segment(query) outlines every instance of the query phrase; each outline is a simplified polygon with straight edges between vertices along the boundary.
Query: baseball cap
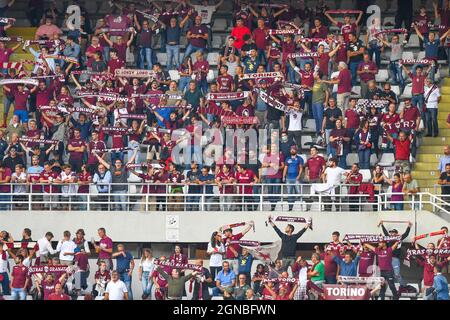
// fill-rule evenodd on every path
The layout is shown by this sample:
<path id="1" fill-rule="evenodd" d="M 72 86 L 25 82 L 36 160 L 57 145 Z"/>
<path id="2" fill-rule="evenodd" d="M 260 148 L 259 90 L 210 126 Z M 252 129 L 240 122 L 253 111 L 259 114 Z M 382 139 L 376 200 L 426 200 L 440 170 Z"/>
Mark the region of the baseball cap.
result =
<path id="1" fill-rule="evenodd" d="M 397 229 L 393 229 L 388 232 L 392 233 L 398 233 L 398 230 Z"/>

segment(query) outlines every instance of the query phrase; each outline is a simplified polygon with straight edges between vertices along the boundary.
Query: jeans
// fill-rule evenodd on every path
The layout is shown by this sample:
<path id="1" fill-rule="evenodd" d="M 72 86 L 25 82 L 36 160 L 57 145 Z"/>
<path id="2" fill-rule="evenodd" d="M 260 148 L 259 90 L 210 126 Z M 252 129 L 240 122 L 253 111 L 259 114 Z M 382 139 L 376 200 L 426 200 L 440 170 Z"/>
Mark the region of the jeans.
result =
<path id="1" fill-rule="evenodd" d="M 0 205 L 0 210 L 10 210 L 11 206 L 11 196 L 9 195 L 0 195 Z M 6 204 L 1 203 L 2 202 L 9 202 Z"/>
<path id="2" fill-rule="evenodd" d="M 191 79 L 190 77 L 180 77 L 180 79 L 178 85 L 178 90 L 183 93 L 188 86 Z"/>
<path id="3" fill-rule="evenodd" d="M 295 83 L 295 71 L 289 63 L 286 63 L 286 74 L 289 82 L 294 83 Z"/>
<path id="4" fill-rule="evenodd" d="M 351 62 L 350 61 L 349 68 L 351 72 L 351 78 L 352 76 L 351 83 L 352 87 L 357 85 L 357 69 L 360 62 Z"/>
<path id="5" fill-rule="evenodd" d="M 396 211 L 403 211 L 404 207 L 404 204 L 402 203 L 392 203 L 391 206 L 392 209 Z"/>
<path id="6" fill-rule="evenodd" d="M 205 79 L 201 79 L 198 83 L 197 81 L 197 86 L 200 88 L 203 93 L 203 95 L 206 95 L 208 92 L 208 83 L 206 77 Z"/>
<path id="7" fill-rule="evenodd" d="M 280 179 L 274 178 L 264 178 L 264 183 L 269 184 L 269 185 L 265 187 L 267 188 L 266 192 L 271 195 L 276 194 L 280 194 L 281 188 L 279 185 L 275 185 L 271 186 L 270 184 L 280 184 Z M 280 200 L 280 197 L 274 196 L 269 196 L 268 199 L 270 203 L 271 201 L 272 207 L 274 210 L 275 203 Z"/>
<path id="8" fill-rule="evenodd" d="M 119 276 L 120 280 L 124 282 L 127 288 L 128 292 L 128 298 L 129 300 L 133 300 L 133 296 L 131 288 L 132 277 L 129 275 L 127 271 L 125 272 L 123 272 L 119 273 Z"/>
<path id="9" fill-rule="evenodd" d="M 257 58 L 260 62 L 262 64 L 266 65 L 266 71 L 269 72 L 269 66 L 267 62 L 268 62 L 265 50 L 261 49 L 258 49 L 258 58 Z"/>
<path id="10" fill-rule="evenodd" d="M 395 85 L 399 84 L 400 86 L 400 91 L 401 93 L 404 89 L 405 85 L 405 81 L 403 77 L 403 72 L 401 67 L 398 62 L 390 62 L 389 67 L 392 74 L 392 84 Z"/>
<path id="11" fill-rule="evenodd" d="M 375 62 L 378 68 L 380 68 L 381 60 L 381 50 L 379 46 L 375 43 L 369 43 L 368 54 L 369 54 L 369 58 L 372 59 L 373 57 L 374 54 L 375 56 Z"/>
<path id="12" fill-rule="evenodd" d="M 167 59 L 167 70 L 171 70 L 176 69 L 179 67 L 180 46 L 178 45 L 166 45 Z"/>
<path id="13" fill-rule="evenodd" d="M 313 117 L 315 121 L 316 129 L 316 134 L 320 136 L 323 119 L 324 110 L 323 103 L 321 102 L 318 103 L 313 103 L 312 105 L 312 109 Z"/>
<path id="14" fill-rule="evenodd" d="M 187 199 L 187 203 L 189 203 L 187 207 L 188 207 L 188 211 L 197 211 L 199 210 L 200 196 L 188 196 Z"/>
<path id="15" fill-rule="evenodd" d="M 183 60 L 187 57 L 188 57 L 193 53 L 197 51 L 199 51 L 203 53 L 205 50 L 205 48 L 202 48 L 194 46 L 191 44 L 189 44 L 186 48 L 185 53 L 182 60 Z"/>
<path id="16" fill-rule="evenodd" d="M 398 283 L 399 281 L 400 286 L 405 286 L 406 284 L 401 275 L 400 268 L 401 268 L 401 264 L 400 259 L 396 257 L 392 257 L 392 264 L 394 275 L 395 278 Z"/>
<path id="17" fill-rule="evenodd" d="M 142 284 L 143 294 L 147 296 L 148 297 L 150 297 L 152 290 L 153 284 L 153 280 L 149 278 L 151 276 L 150 273 L 151 272 L 145 271 L 142 274 Z"/>
<path id="18" fill-rule="evenodd" d="M 304 91 L 304 97 L 301 101 L 301 106 L 304 112 L 303 117 L 312 118 L 313 114 L 312 113 L 312 91 Z M 305 104 L 308 104 L 307 113 L 305 113 Z"/>
<path id="19" fill-rule="evenodd" d="M 438 125 L 438 121 L 437 117 L 438 113 L 438 109 L 436 108 L 427 108 L 425 113 L 426 119 L 427 134 L 429 135 L 438 136 L 439 130 Z"/>
<path id="20" fill-rule="evenodd" d="M 424 102 L 424 98 L 423 94 L 419 94 L 417 95 L 413 95 L 411 100 L 411 104 L 417 106 L 418 110 L 419 109 L 421 116 L 422 119 L 425 119 L 425 115 L 423 110 Z"/>
<path id="21" fill-rule="evenodd" d="M 325 135 L 327 146 L 327 157 L 332 153 L 332 149 L 330 139 L 330 137 L 332 129 L 325 129 Z"/>
<path id="22" fill-rule="evenodd" d="M 145 63 L 146 61 L 147 63 L 147 70 L 151 70 L 153 68 L 152 59 L 152 49 L 150 48 L 146 48 L 140 47 L 139 50 L 139 59 L 138 68 L 140 69 L 144 69 Z"/>
<path id="23" fill-rule="evenodd" d="M 113 194 L 113 201 L 117 203 L 111 206 L 113 207 L 112 209 L 118 208 L 118 210 L 125 211 L 127 207 L 126 201 L 127 203 L 127 198 L 126 194 L 129 192 L 126 190 L 118 190 L 112 192 Z M 121 204 L 116 204 L 119 203 Z"/>
<path id="24" fill-rule="evenodd" d="M 364 149 L 366 150 L 359 150 L 358 153 L 360 168 L 363 169 L 370 169 L 370 158 L 371 150 L 368 148 Z"/>
<path id="25" fill-rule="evenodd" d="M 290 194 L 300 194 L 300 188 L 298 185 L 298 181 L 295 179 L 286 179 L 287 189 L 287 193 Z M 294 201 L 296 197 L 290 196 L 288 196 L 288 197 L 289 210 L 292 210 Z"/>
<path id="26" fill-rule="evenodd" d="M 22 288 L 12 288 L 11 291 L 11 299 L 14 300 L 26 300 L 26 293 L 24 289 Z"/>
<path id="27" fill-rule="evenodd" d="M 14 99 L 13 97 L 9 97 L 5 95 L 3 98 L 4 106 L 4 112 L 3 110 L 4 118 L 4 123 L 7 123 L 7 117 L 9 113 L 10 109 L 12 103 L 14 103 Z"/>
<path id="28" fill-rule="evenodd" d="M 2 293 L 4 295 L 10 295 L 10 290 L 9 283 L 10 285 L 9 277 L 7 272 L 3 272 L 5 273 L 0 273 L 1 276 L 3 276 L 3 280 L 1 281 Z"/>
<path id="29" fill-rule="evenodd" d="M 342 148 L 342 156 L 338 156 L 337 153 L 337 149 L 331 146 L 331 153 L 333 157 L 338 159 L 338 166 L 344 169 L 346 169 L 347 166 L 346 161 L 347 153 L 348 155 L 347 147 L 343 145 Z"/>
<path id="30" fill-rule="evenodd" d="M 387 283 L 388 281 L 389 288 L 391 289 L 393 296 L 393 300 L 398 300 L 398 294 L 395 286 L 394 277 L 394 271 L 390 270 L 392 271 L 381 270 L 380 275 L 380 276 L 384 278 Z M 379 295 L 381 300 L 385 300 L 386 284 L 384 283 L 381 288 L 380 293 Z"/>

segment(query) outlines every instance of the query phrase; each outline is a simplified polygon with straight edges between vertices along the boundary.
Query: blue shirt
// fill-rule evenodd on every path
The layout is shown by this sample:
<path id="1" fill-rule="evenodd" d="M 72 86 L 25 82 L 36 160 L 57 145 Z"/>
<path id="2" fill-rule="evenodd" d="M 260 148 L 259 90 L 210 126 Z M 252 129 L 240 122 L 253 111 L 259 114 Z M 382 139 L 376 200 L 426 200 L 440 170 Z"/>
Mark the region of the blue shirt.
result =
<path id="1" fill-rule="evenodd" d="M 450 154 L 449 156 L 445 155 L 440 158 L 439 165 L 438 169 L 441 173 L 446 171 L 445 168 L 446 164 L 450 163 Z"/>
<path id="2" fill-rule="evenodd" d="M 298 155 L 296 155 L 295 158 L 292 158 L 292 156 L 288 157 L 285 161 L 285 163 L 288 169 L 287 170 L 287 179 L 295 179 L 298 177 L 299 171 L 299 165 L 302 165 L 303 167 L 304 162 L 302 158 Z"/>
<path id="3" fill-rule="evenodd" d="M 202 174 L 200 174 L 198 178 L 200 182 L 201 181 L 213 181 L 215 180 L 215 176 L 211 174 L 209 174 L 205 176 Z M 213 185 L 203 185 L 203 193 L 208 194 L 213 194 Z"/>
<path id="4" fill-rule="evenodd" d="M 437 300 L 449 300 L 449 296 L 448 283 L 446 279 L 441 273 L 435 275 L 433 283 L 433 288 L 436 290 Z"/>
<path id="5" fill-rule="evenodd" d="M 74 120 L 76 119 L 71 118 L 70 120 L 74 128 L 80 130 L 80 137 L 83 141 L 87 141 L 87 140 L 90 135 L 90 134 L 92 123 L 91 121 L 86 121 L 85 123 L 81 124 L 81 122 Z"/>
<path id="6" fill-rule="evenodd" d="M 130 263 L 132 259 L 133 261 L 133 257 L 127 250 L 124 257 L 122 254 L 116 257 L 117 265 L 116 263 L 116 268 L 119 273 L 128 272 L 130 269 Z"/>
<path id="7" fill-rule="evenodd" d="M 440 44 L 440 40 L 438 39 L 436 39 L 432 42 L 430 41 L 428 37 L 426 37 L 424 42 L 425 54 L 425 58 L 437 58 L 438 56 L 438 49 Z"/>
<path id="8" fill-rule="evenodd" d="M 236 279 L 236 277 L 235 273 L 231 270 L 230 269 L 226 275 L 222 269 L 217 275 L 215 279 L 215 281 L 220 281 L 220 285 L 223 287 L 231 286 L 232 282 L 232 281 Z"/>
<path id="9" fill-rule="evenodd" d="M 175 109 L 171 108 L 158 108 L 157 111 L 159 115 L 163 118 L 168 121 L 170 120 L 170 113 Z M 165 125 L 163 121 L 161 121 L 158 117 L 158 125 L 162 127 L 165 127 Z"/>
<path id="10" fill-rule="evenodd" d="M 176 43 L 171 45 L 179 45 L 180 41 L 181 33 L 181 29 L 178 24 L 173 28 L 170 25 L 166 27 L 166 43 L 168 44 L 174 42 Z"/>
<path id="11" fill-rule="evenodd" d="M 357 269 L 360 258 L 358 255 L 352 262 L 348 263 L 347 263 L 342 259 L 336 256 L 332 259 L 336 262 L 336 264 L 340 266 L 340 271 L 339 275 L 342 276 L 357 276 Z"/>
<path id="12" fill-rule="evenodd" d="M 253 261 L 253 259 L 252 255 L 248 254 L 247 256 L 240 255 L 238 259 L 238 271 L 239 275 L 241 273 L 250 274 Z"/>

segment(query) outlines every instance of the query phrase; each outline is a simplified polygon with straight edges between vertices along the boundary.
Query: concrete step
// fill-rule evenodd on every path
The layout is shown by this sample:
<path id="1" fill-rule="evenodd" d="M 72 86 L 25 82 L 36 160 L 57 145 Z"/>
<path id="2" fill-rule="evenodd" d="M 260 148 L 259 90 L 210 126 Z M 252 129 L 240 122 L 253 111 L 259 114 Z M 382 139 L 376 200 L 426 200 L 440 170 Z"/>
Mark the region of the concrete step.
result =
<path id="1" fill-rule="evenodd" d="M 11 55 L 10 61 L 13 62 L 20 62 L 24 60 L 34 60 L 34 56 L 30 53 L 28 52 L 24 52 L 20 49 L 19 49 Z"/>
<path id="2" fill-rule="evenodd" d="M 446 86 L 442 86 L 441 89 L 441 94 L 446 95 L 450 95 L 450 86 L 448 85 L 444 85 Z"/>
<path id="3" fill-rule="evenodd" d="M 442 130 L 442 136 L 440 131 L 439 133 L 441 135 L 437 137 L 424 137 L 422 141 L 421 148 L 420 146 L 419 150 L 422 150 L 422 147 L 427 146 L 442 146 L 446 144 L 450 144 L 450 136 L 446 134 L 448 134 L 448 130 Z"/>
<path id="4" fill-rule="evenodd" d="M 11 29 L 7 30 L 7 34 L 10 36 L 20 36 L 24 37 L 31 36 L 34 38 L 37 28 L 33 27 L 12 27 Z"/>
<path id="5" fill-rule="evenodd" d="M 448 110 L 439 110 L 438 113 L 438 120 L 442 120 L 446 121 L 448 117 L 449 112 L 450 114 L 450 109 Z"/>
<path id="6" fill-rule="evenodd" d="M 435 163 L 421 162 L 416 162 L 414 165 L 414 170 L 421 171 L 427 171 L 436 169 L 438 167 L 437 163 L 435 166 Z"/>
<path id="7" fill-rule="evenodd" d="M 443 146 L 441 145 L 432 145 L 422 144 L 424 145 L 420 146 L 419 150 L 421 154 L 439 154 L 443 152 Z"/>
<path id="8" fill-rule="evenodd" d="M 421 154 L 419 149 L 419 153 L 416 158 L 416 162 L 421 162 L 428 163 L 431 165 L 440 163 L 439 162 L 439 160 L 441 156 L 440 154 Z M 437 167 L 437 166 L 438 165 L 434 166 Z"/>
<path id="9" fill-rule="evenodd" d="M 434 186 L 437 185 L 438 179 L 439 177 L 434 178 L 436 179 L 419 179 L 414 176 L 414 174 L 412 174 L 412 177 L 417 180 L 419 187 L 420 188 L 422 192 L 429 192 L 434 193 Z"/>
<path id="10" fill-rule="evenodd" d="M 439 177 L 440 172 L 436 170 L 420 171 L 414 169 L 413 171 L 412 169 L 412 174 L 415 179 L 434 179 L 434 178 L 438 179 Z"/>
<path id="11" fill-rule="evenodd" d="M 446 102 L 447 103 L 441 102 L 440 102 L 438 107 L 439 113 L 444 112 L 450 112 L 450 103 Z"/>

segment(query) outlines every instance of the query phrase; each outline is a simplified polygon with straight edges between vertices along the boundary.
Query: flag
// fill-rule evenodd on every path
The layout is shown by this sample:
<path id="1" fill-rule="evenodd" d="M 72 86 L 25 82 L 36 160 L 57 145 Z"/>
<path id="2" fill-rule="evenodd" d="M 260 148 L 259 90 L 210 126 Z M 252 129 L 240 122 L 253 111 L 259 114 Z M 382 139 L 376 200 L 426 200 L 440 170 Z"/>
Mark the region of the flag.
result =
<path id="1" fill-rule="evenodd" d="M 281 248 L 281 240 L 277 240 L 279 241 L 274 242 L 271 244 L 265 245 L 261 245 L 256 247 L 240 246 L 244 248 L 245 248 L 251 253 L 253 257 L 259 260 L 261 260 L 265 262 L 274 262 L 278 258 L 278 254 Z"/>

